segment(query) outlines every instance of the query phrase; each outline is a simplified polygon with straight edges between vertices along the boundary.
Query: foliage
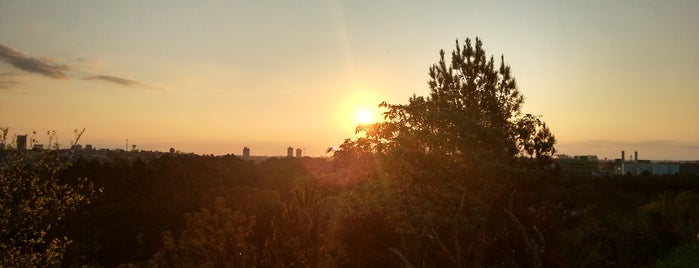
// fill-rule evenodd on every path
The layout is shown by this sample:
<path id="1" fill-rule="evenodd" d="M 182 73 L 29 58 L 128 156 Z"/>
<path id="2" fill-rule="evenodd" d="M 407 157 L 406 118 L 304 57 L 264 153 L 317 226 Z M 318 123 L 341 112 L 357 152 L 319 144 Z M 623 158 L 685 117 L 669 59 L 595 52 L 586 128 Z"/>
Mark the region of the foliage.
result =
<path id="1" fill-rule="evenodd" d="M 684 268 L 699 267 L 699 244 L 692 244 L 677 248 L 669 255 L 665 257 L 658 261 L 657 267 L 662 268 Z"/>
<path id="2" fill-rule="evenodd" d="M 699 234 L 699 194 L 689 191 L 685 191 L 676 195 L 669 192 L 663 193 L 657 200 L 646 205 L 641 208 L 641 212 L 646 216 L 649 224 L 648 229 L 660 229 L 668 231 L 683 241 L 684 243 L 693 242 L 697 239 L 696 235 Z"/>
<path id="3" fill-rule="evenodd" d="M 85 179 L 78 179 L 74 185 L 70 185 L 60 180 L 57 175 L 69 165 L 58 149 L 54 149 L 49 151 L 36 153 L 19 150 L 4 152 L 0 161 L 0 266 L 20 267 L 43 266 L 55 266 L 61 262 L 67 245 L 72 241 L 65 237 L 51 237 L 52 228 L 58 224 L 64 217 L 73 212 L 83 204 L 89 204 L 91 200 L 99 189 Z"/>
<path id="4" fill-rule="evenodd" d="M 431 92 L 429 96 L 412 96 L 406 105 L 396 105 L 383 102 L 380 106 L 388 110 L 384 114 L 385 122 L 359 126 L 357 132 L 366 132 L 366 136 L 355 141 L 347 140 L 345 145 L 341 149 L 352 147 L 379 153 L 396 154 L 402 157 L 419 157 L 421 161 L 427 158 L 443 160 L 475 162 L 508 162 L 511 158 L 520 154 L 543 159 L 550 157 L 555 152 L 554 147 L 555 139 L 544 122 L 538 118 L 529 114 L 522 116 L 520 109 L 524 98 L 518 90 L 510 69 L 502 57 L 499 67 L 495 66 L 494 57 L 487 58 L 480 39 L 476 38 L 476 45 L 472 46 L 471 40 L 467 38 L 463 47 L 456 40 L 456 46 L 451 55 L 451 62 L 447 64 L 444 50 L 440 51 L 440 61 L 429 68 L 430 79 L 428 82 Z"/>
<path id="5" fill-rule="evenodd" d="M 68 246 L 63 265 L 91 265 L 116 266 L 122 263 L 148 264 L 155 252 L 164 251 L 163 232 L 170 232 L 174 246 L 187 228 L 185 214 L 195 215 L 205 206 L 212 215 L 216 195 L 226 198 L 225 208 L 247 217 L 256 216 L 250 239 L 245 240 L 256 249 L 257 266 L 283 267 L 301 263 L 310 267 L 357 266 L 457 266 L 454 261 L 463 266 L 566 266 L 587 267 L 650 266 L 673 249 L 686 243 L 698 232 L 693 194 L 682 192 L 699 187 L 696 177 L 676 176 L 577 178 L 548 178 L 542 183 L 526 178 L 539 176 L 540 171 L 508 167 L 498 171 L 477 169 L 461 174 L 447 170 L 432 169 L 428 172 L 412 169 L 420 176 L 389 169 L 372 154 L 358 154 L 368 157 L 363 164 L 318 161 L 318 165 L 327 165 L 323 172 L 311 172 L 298 176 L 307 167 L 302 159 L 277 159 L 259 163 L 247 162 L 228 156 L 155 155 L 151 158 L 141 153 L 130 152 L 105 162 L 79 159 L 59 176 L 68 178 L 89 176 L 106 190 L 91 205 L 82 207 L 54 228 L 75 241 Z M 349 182 L 345 178 L 354 169 L 364 170 L 364 178 Z M 138 155 L 144 160 L 127 160 Z M 275 186 L 271 181 L 284 182 Z"/>
<path id="6" fill-rule="evenodd" d="M 76 241 L 66 248 L 63 266 L 116 266 L 120 264 L 152 266 L 370 267 L 374 266 L 435 267 L 643 267 L 685 258 L 669 254 L 678 247 L 684 256 L 691 257 L 695 236 L 699 230 L 699 196 L 690 190 L 699 188 L 699 180 L 692 176 L 600 177 L 561 177 L 549 169 L 556 139 L 540 117 L 520 112 L 523 100 L 508 65 L 486 58 L 479 38 L 473 46 L 468 38 L 463 46 L 457 45 L 449 62 L 441 51 L 439 62 L 430 68 L 430 96 L 410 98 L 406 105 L 381 104 L 386 110 L 384 122 L 358 126 L 359 138 L 345 140 L 330 162 L 323 159 L 271 158 L 261 162 L 245 161 L 233 156 L 202 156 L 178 152 L 160 153 L 108 151 L 78 159 L 73 166 L 59 173 L 61 179 L 90 176 L 106 191 L 89 207 L 83 207 L 53 228 L 56 234 L 68 233 Z M 80 181 L 64 180 L 78 186 Z"/>
<path id="7" fill-rule="evenodd" d="M 335 161 L 354 168 L 354 174 L 364 174 L 368 187 L 356 193 L 364 202 L 347 202 L 351 209 L 341 212 L 339 234 L 350 260 L 363 256 L 366 261 L 350 264 L 359 266 L 388 264 L 373 262 L 393 257 L 393 264 L 413 265 L 423 263 L 439 266 L 475 266 L 510 265 L 517 261 L 518 255 L 535 266 L 541 265 L 540 252 L 531 252 L 533 245 L 529 237 L 537 237 L 535 226 L 523 225 L 511 210 L 506 210 L 509 196 L 521 182 L 544 176 L 546 172 L 528 171 L 528 165 L 520 165 L 517 157 L 524 156 L 537 159 L 537 167 L 545 167 L 554 151 L 555 138 L 541 118 L 520 112 L 523 99 L 503 57 L 497 68 L 493 57 L 487 58 L 480 39 L 476 38 L 474 47 L 468 38 L 462 47 L 458 41 L 448 64 L 444 52 L 440 50 L 440 60 L 429 69 L 429 85 L 431 92 L 428 97 L 414 96 L 404 105 L 380 104 L 386 110 L 384 114 L 385 121 L 370 125 L 360 125 L 356 131 L 366 134 L 354 140 L 346 140 L 337 153 Z M 360 251 L 372 247 L 353 244 L 356 238 L 342 233 L 371 233 L 378 231 L 382 233 L 380 241 L 373 243 L 373 252 Z M 358 164 L 357 160 L 370 163 Z"/>
<path id="8" fill-rule="evenodd" d="M 326 267 L 331 259 L 322 245 L 325 243 L 324 234 L 328 220 L 327 206 L 323 206 L 324 194 L 323 187 L 309 178 L 298 178 L 289 196 L 282 204 L 282 210 L 270 222 L 271 232 L 264 237 L 265 243 L 259 243 L 255 231 L 260 229 L 255 226 L 266 222 L 258 222 L 256 217 L 247 217 L 239 211 L 234 211 L 227 206 L 223 198 L 217 198 L 213 210 L 203 209 L 199 212 L 185 214 L 185 227 L 177 239 L 169 232 L 163 233 L 163 246 L 149 262 L 149 266 L 180 267 L 232 267 L 261 265 L 271 267 L 288 267 L 292 266 L 315 267 Z"/>
<path id="9" fill-rule="evenodd" d="M 306 267 L 326 267 L 332 263 L 329 241 L 327 235 L 330 213 L 333 203 L 328 197 L 329 188 L 322 185 L 312 177 L 300 177 L 295 180 L 294 187 L 282 204 L 282 210 L 271 220 L 271 233 L 265 242 L 262 266 L 277 267 L 301 266 Z"/>
<path id="10" fill-rule="evenodd" d="M 254 216 L 246 216 L 237 211 L 233 211 L 226 206 L 224 198 L 217 198 L 212 210 L 204 209 L 198 212 L 185 215 L 185 228 L 177 240 L 170 232 L 163 233 L 163 248 L 154 255 L 151 265 L 155 267 L 237 267 L 254 266 L 259 258 L 258 252 L 252 240 L 256 221 Z"/>
<path id="11" fill-rule="evenodd" d="M 269 189 L 261 181 L 273 176 L 260 167 L 231 155 L 214 157 L 183 154 L 164 154 L 160 153 L 107 151 L 95 154 L 86 154 L 60 175 L 67 178 L 81 176 L 95 177 L 94 183 L 104 188 L 104 193 L 94 200 L 93 205 L 85 208 L 70 217 L 58 227 L 75 236 L 75 242 L 68 247 L 66 253 L 67 263 L 79 265 L 94 264 L 113 266 L 128 262 L 139 263 L 148 259 L 163 246 L 161 233 L 169 230 L 176 234 L 184 229 L 184 214 L 197 212 L 202 208 L 209 208 L 217 196 L 224 197 L 232 209 L 256 215 L 259 220 L 269 220 L 276 212 L 280 199 L 278 191 Z"/>
<path id="12" fill-rule="evenodd" d="M 339 195 L 332 230 L 332 238 L 337 241 L 338 253 L 337 261 L 344 266 L 353 267 L 360 267 L 386 265 L 396 265 L 396 258 L 388 250 L 392 243 L 397 242 L 398 237 L 394 234 L 394 230 L 400 226 L 399 219 L 390 217 L 397 205 L 395 191 L 390 191 L 386 181 L 370 180 L 363 180 L 353 184 Z"/>

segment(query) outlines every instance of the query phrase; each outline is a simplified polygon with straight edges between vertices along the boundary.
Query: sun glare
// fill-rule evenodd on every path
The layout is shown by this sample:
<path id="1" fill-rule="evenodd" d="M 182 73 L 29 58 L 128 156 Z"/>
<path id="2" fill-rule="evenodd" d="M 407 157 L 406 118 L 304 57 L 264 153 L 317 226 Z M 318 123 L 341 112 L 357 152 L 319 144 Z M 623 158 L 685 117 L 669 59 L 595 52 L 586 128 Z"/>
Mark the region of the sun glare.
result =
<path id="1" fill-rule="evenodd" d="M 356 91 L 341 98 L 341 100 L 338 104 L 337 111 L 338 118 L 337 121 L 345 133 L 354 133 L 358 125 L 362 125 L 373 124 L 381 121 L 382 110 L 377 106 L 385 97 L 378 95 L 373 91 L 363 90 L 365 91 Z"/>
<path id="2" fill-rule="evenodd" d="M 373 122 L 372 121 L 372 114 L 367 110 L 360 110 L 357 114 L 357 122 L 361 124 L 365 124 Z"/>

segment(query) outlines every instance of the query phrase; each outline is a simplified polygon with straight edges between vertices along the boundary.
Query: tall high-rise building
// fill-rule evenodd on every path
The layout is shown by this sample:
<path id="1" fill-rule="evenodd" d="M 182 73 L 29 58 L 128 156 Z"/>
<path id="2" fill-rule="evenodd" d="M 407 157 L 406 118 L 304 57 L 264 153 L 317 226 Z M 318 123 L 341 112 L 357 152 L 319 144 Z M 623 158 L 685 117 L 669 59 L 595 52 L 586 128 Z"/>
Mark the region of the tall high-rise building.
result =
<path id="1" fill-rule="evenodd" d="M 17 135 L 16 143 L 17 147 L 16 149 L 19 150 L 26 150 L 27 146 L 27 135 Z"/>
<path id="2" fill-rule="evenodd" d="M 244 147 L 243 150 L 243 159 L 247 160 L 248 159 L 250 158 L 250 149 L 248 147 Z"/>
<path id="3" fill-rule="evenodd" d="M 299 148 L 297 148 L 296 151 L 296 156 L 297 158 L 301 158 L 302 156 L 302 150 Z"/>
<path id="4" fill-rule="evenodd" d="M 291 158 L 293 157 L 294 149 L 292 147 L 288 147 L 287 150 L 287 157 Z"/>
<path id="5" fill-rule="evenodd" d="M 625 152 L 623 149 L 621 152 L 621 162 L 620 173 L 621 175 L 625 175 L 625 164 L 624 166 L 625 158 Z"/>

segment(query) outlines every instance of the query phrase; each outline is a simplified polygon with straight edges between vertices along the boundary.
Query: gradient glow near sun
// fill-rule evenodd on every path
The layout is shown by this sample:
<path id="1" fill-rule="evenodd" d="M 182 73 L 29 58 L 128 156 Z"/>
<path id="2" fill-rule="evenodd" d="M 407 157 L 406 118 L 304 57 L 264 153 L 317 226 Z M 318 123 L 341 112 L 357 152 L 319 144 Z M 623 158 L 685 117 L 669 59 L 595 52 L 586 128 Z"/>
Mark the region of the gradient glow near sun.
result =
<path id="1" fill-rule="evenodd" d="M 367 124 L 372 122 L 373 120 L 371 112 L 365 109 L 361 110 L 357 113 L 357 122 L 361 124 Z"/>

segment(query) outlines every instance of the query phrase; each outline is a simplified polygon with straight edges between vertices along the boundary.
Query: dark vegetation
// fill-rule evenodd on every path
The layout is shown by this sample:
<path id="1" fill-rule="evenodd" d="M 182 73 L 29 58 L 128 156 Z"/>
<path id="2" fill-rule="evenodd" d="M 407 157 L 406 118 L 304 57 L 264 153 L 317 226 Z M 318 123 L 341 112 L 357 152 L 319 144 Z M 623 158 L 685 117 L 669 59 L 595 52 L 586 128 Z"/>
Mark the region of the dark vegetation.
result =
<path id="1" fill-rule="evenodd" d="M 599 177 L 571 177 L 558 174 L 552 166 L 555 139 L 539 116 L 521 113 L 522 97 L 504 59 L 497 66 L 492 58 L 487 58 L 477 38 L 474 46 L 468 38 L 463 46 L 458 43 L 448 62 L 442 51 L 440 61 L 430 69 L 430 96 L 413 96 L 406 105 L 381 104 L 386 110 L 384 123 L 358 126 L 359 138 L 346 140 L 331 160 L 312 158 L 273 158 L 257 163 L 230 155 L 217 157 L 172 153 L 150 158 L 134 158 L 131 152 L 100 160 L 88 157 L 77 157 L 70 166 L 60 166 L 48 184 L 57 189 L 73 189 L 82 199 L 68 195 L 49 195 L 48 200 L 65 198 L 73 201 L 61 205 L 62 217 L 46 218 L 41 223 L 26 221 L 34 216 L 17 213 L 22 198 L 44 195 L 29 184 L 18 190 L 12 187 L 26 178 L 48 176 L 40 172 L 28 174 L 22 169 L 11 169 L 9 157 L 2 160 L 2 234 L 3 266 L 62 266 L 231 267 L 257 266 L 268 267 L 377 267 L 626 267 L 696 265 L 697 234 L 699 230 L 699 178 L 687 176 Z M 22 234 L 22 230 L 46 230 L 41 241 L 58 241 L 56 247 L 27 242 L 35 236 Z M 54 207 L 29 206 L 29 211 L 55 211 Z"/>

